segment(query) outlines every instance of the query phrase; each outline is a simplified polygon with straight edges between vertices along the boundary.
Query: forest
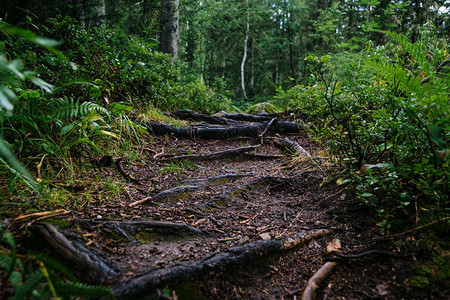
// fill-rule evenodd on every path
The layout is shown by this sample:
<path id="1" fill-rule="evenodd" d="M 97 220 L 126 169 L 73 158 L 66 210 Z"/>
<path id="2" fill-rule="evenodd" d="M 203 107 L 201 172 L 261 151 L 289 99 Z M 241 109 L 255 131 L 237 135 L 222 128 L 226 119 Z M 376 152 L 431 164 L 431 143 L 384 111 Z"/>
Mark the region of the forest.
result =
<path id="1" fill-rule="evenodd" d="M 450 294 L 449 111 L 449 74 L 450 1 L 320 0 L 114 0 L 1 0 L 0 9 L 0 299 L 403 299 L 443 299 Z"/>

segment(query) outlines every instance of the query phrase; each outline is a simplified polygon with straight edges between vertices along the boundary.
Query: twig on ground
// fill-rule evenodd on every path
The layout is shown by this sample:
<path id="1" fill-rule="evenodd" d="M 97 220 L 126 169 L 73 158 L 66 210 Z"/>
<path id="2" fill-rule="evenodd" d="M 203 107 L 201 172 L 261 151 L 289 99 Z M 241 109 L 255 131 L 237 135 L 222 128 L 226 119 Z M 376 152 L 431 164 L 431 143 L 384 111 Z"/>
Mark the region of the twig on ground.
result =
<path id="1" fill-rule="evenodd" d="M 336 262 L 326 262 L 309 280 L 307 286 L 304 291 L 302 296 L 302 300 L 312 300 L 316 299 L 315 296 L 317 289 L 322 281 L 325 280 L 337 264 Z"/>

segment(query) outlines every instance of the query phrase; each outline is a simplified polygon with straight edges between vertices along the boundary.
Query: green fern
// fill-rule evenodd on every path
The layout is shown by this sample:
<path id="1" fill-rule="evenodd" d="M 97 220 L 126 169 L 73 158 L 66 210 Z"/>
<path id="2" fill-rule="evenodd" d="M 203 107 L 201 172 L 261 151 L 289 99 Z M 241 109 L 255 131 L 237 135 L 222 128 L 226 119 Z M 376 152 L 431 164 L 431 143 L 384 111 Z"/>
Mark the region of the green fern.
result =
<path id="1" fill-rule="evenodd" d="M 45 277 L 41 269 L 38 269 L 32 273 L 23 284 L 15 286 L 15 296 L 11 299 L 14 300 L 20 300 L 27 299 L 28 297 L 39 284 L 42 283 L 45 278 Z"/>
<path id="2" fill-rule="evenodd" d="M 64 297 L 65 296 L 77 296 L 85 298 L 96 297 L 105 297 L 112 298 L 112 294 L 109 288 L 99 286 L 87 285 L 82 283 L 74 282 L 70 283 L 58 280 L 59 281 L 54 282 L 55 288 L 60 296 Z"/>
<path id="3" fill-rule="evenodd" d="M 94 111 L 100 113 L 110 116 L 108 110 L 100 105 L 89 101 L 81 102 L 80 98 L 75 99 L 73 98 L 64 97 L 59 99 L 52 99 L 55 101 L 55 105 L 53 113 L 53 117 L 57 119 L 70 118 L 74 118 L 82 116 L 85 116 Z"/>
<path id="4" fill-rule="evenodd" d="M 30 253 L 29 255 L 36 260 L 44 262 L 46 266 L 52 270 L 60 273 L 64 275 L 64 277 L 71 281 L 77 281 L 77 280 L 69 270 L 57 260 L 45 254 L 36 252 L 37 253 Z"/>
<path id="5" fill-rule="evenodd" d="M 421 79 L 417 77 L 412 75 L 409 71 L 399 66 L 388 63 L 381 63 L 375 62 L 368 60 L 364 60 L 365 64 L 371 68 L 375 70 L 387 81 L 395 84 L 399 86 L 399 88 L 406 92 L 413 93 L 418 93 L 421 88 Z"/>

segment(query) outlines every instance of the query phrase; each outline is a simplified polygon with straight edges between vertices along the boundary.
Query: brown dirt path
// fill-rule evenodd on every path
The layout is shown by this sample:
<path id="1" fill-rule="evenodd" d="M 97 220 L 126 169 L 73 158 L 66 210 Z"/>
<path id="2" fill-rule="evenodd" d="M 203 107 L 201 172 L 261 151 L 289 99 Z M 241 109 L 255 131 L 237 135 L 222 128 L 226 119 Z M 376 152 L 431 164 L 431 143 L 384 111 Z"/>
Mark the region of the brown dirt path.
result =
<path id="1" fill-rule="evenodd" d="M 342 242 L 341 253 L 352 254 L 374 249 L 395 252 L 399 250 L 389 242 L 351 244 L 370 238 L 379 233 L 373 226 L 373 212 L 357 203 L 346 189 L 337 185 L 328 161 L 320 149 L 300 132 L 294 135 L 282 136 L 298 143 L 315 158 L 316 163 L 304 156 L 293 156 L 276 147 L 270 139 L 251 153 L 281 156 L 268 159 L 243 155 L 224 159 L 199 161 L 181 160 L 176 162 L 169 159 L 175 155 L 202 154 L 259 144 L 259 138 L 238 138 L 227 140 L 201 140 L 170 137 L 152 137 L 151 149 L 141 149 L 140 163 L 130 164 L 126 157 L 121 160 L 122 167 L 137 181 L 126 181 L 124 193 L 97 206 L 87 206 L 66 216 L 64 220 L 72 225 L 62 230 L 68 236 L 75 236 L 82 240 L 86 247 L 99 253 L 123 272 L 122 280 L 132 279 L 151 271 L 198 260 L 206 256 L 240 245 L 262 240 L 286 238 L 297 233 L 317 229 L 332 229 L 331 235 L 311 242 L 295 250 L 255 259 L 187 281 L 160 287 L 161 299 L 203 299 L 300 299 L 309 278 L 327 261 L 338 259 L 334 256 L 325 254 L 327 244 L 336 238 Z M 394 299 L 416 295 L 405 286 L 409 279 L 410 266 L 416 257 L 399 258 L 370 255 L 359 259 L 345 260 L 339 259 L 339 264 L 324 285 L 320 287 L 319 297 L 338 299 Z M 122 176 L 115 166 L 101 168 L 105 178 Z M 165 199 L 160 193 L 175 188 L 184 192 Z M 167 222 L 182 223 L 189 226 L 173 228 Z M 132 203 L 150 197 L 149 201 L 129 207 Z M 139 222 L 166 222 L 159 226 L 139 223 Z"/>

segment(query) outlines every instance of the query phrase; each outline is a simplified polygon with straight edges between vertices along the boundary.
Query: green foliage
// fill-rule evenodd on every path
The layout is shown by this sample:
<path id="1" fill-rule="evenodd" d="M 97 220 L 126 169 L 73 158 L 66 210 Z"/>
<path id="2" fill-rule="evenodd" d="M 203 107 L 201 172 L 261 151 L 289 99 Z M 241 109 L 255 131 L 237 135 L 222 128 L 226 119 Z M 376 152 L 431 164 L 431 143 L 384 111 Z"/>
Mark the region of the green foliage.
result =
<path id="1" fill-rule="evenodd" d="M 448 57 L 445 45 L 435 37 L 429 36 L 420 39 L 415 43 L 408 42 L 404 36 L 388 33 L 395 41 L 377 49 L 368 48 L 362 55 L 363 65 L 356 63 L 362 59 L 355 55 L 354 62 L 343 56 L 307 56 L 310 67 L 312 86 L 297 86 L 288 90 L 279 89 L 273 101 L 284 109 L 299 111 L 305 122 L 311 122 L 310 129 L 317 139 L 323 141 L 344 166 L 351 170 L 346 182 L 352 184 L 361 202 L 374 208 L 381 219 L 380 226 L 383 231 L 388 231 L 392 221 L 414 213 L 426 220 L 447 216 L 449 207 L 448 194 L 449 179 L 448 138 L 450 127 L 448 104 L 448 72 L 434 73 L 435 68 Z M 424 77 L 429 77 L 428 83 L 421 82 Z"/>
<path id="2" fill-rule="evenodd" d="M 4 273 L 0 277 L 4 284 L 10 284 L 13 288 L 8 295 L 4 295 L 11 299 L 21 300 L 36 297 L 40 299 L 48 299 L 52 297 L 63 299 L 71 299 L 71 297 L 76 296 L 86 299 L 97 297 L 112 297 L 111 291 L 107 288 L 99 286 L 86 285 L 78 282 L 72 274 L 62 265 L 54 259 L 42 254 L 36 254 L 28 253 L 24 255 L 17 254 L 16 245 L 13 235 L 0 227 L 0 268 Z"/>

